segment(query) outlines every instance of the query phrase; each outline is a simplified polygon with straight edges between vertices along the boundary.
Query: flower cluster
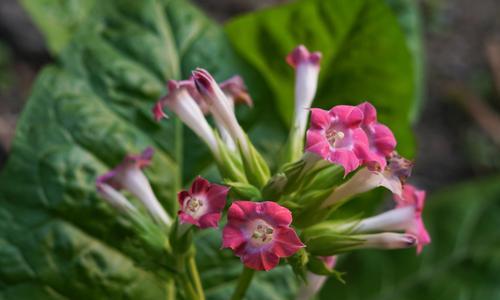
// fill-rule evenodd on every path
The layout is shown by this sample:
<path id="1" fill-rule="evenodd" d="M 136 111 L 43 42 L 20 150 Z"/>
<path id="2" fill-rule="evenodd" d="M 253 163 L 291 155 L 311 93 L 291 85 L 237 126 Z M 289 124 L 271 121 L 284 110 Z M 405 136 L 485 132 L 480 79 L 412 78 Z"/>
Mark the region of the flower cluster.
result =
<path id="1" fill-rule="evenodd" d="M 269 166 L 239 123 L 235 111 L 235 105 L 242 103 L 251 107 L 253 102 L 241 77 L 235 76 L 219 84 L 207 70 L 196 68 L 189 79 L 167 82 L 168 92 L 152 108 L 153 118 L 157 121 L 167 118 L 166 109 L 177 117 L 202 140 L 213 157 L 223 182 L 219 185 L 198 176 L 188 189 L 178 191 L 177 198 L 178 215 L 167 213 L 155 195 L 152 187 L 142 170 L 152 162 L 153 150 L 148 148 L 138 155 L 127 155 L 120 165 L 96 179 L 97 190 L 103 199 L 121 212 L 132 217 L 142 229 L 145 243 L 151 243 L 167 257 L 176 257 L 170 264 L 175 278 L 189 299 L 203 299 L 203 291 L 193 263 L 186 271 L 186 261 L 194 261 L 192 236 L 199 230 L 218 227 L 221 222 L 222 248 L 230 248 L 246 267 L 237 288 L 237 294 L 249 286 L 250 270 L 272 270 L 283 260 L 302 278 L 309 278 L 310 284 L 299 292 L 299 299 L 307 299 L 317 292 L 325 280 L 325 276 L 341 276 L 333 269 L 337 255 L 358 249 L 396 249 L 416 247 L 418 253 L 431 241 L 422 218 L 426 193 L 407 183 L 413 163 L 396 153 L 396 139 L 390 128 L 378 121 L 375 107 L 369 101 L 355 105 L 337 105 L 327 110 L 311 107 L 317 88 L 320 69 L 321 53 L 308 51 L 304 46 L 298 46 L 285 59 L 295 69 L 295 98 L 294 123 L 290 130 L 288 142 L 284 147 L 285 155 L 276 160 L 285 162 L 272 176 Z M 348 219 L 331 218 L 330 214 L 361 194 L 379 187 L 384 187 L 393 193 L 396 207 L 381 214 L 362 219 L 357 215 Z M 153 239 L 140 208 L 119 190 L 125 190 L 138 200 L 156 223 L 168 236 L 168 241 L 152 243 Z"/>

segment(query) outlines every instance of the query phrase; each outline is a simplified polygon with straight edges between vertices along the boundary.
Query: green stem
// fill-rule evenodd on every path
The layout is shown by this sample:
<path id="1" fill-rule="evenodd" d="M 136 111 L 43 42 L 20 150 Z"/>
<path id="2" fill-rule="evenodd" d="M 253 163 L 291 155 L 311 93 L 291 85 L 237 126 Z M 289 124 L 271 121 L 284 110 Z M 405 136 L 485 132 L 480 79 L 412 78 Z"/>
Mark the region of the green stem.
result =
<path id="1" fill-rule="evenodd" d="M 231 300 L 239 300 L 243 299 L 252 279 L 255 272 L 254 270 L 244 267 L 243 271 L 240 275 L 236 288 L 231 298 Z"/>
<path id="2" fill-rule="evenodd" d="M 199 274 L 194 256 L 195 255 L 190 255 L 188 259 L 188 269 L 191 277 L 194 283 L 194 286 L 199 296 L 199 300 L 203 300 L 206 298 L 205 297 L 202 285 Z"/>
<path id="3" fill-rule="evenodd" d="M 182 288 L 187 299 L 192 300 L 199 300 L 198 294 L 196 292 L 191 283 L 191 281 L 186 271 L 185 272 L 186 261 L 185 257 L 181 257 L 178 261 L 178 268 L 180 272 L 179 273 L 177 279 L 179 283 L 179 284 Z"/>

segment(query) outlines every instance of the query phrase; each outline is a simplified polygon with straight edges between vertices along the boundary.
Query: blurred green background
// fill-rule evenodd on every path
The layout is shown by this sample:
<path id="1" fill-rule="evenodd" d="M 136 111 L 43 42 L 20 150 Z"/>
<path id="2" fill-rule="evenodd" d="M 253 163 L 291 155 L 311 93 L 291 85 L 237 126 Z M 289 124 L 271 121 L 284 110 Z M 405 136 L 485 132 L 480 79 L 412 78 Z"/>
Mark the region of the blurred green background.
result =
<path id="1" fill-rule="evenodd" d="M 288 122 L 291 72 L 283 62 L 283 57 L 298 41 L 325 53 L 316 106 L 332 105 L 331 101 L 357 103 L 366 95 L 374 97 L 383 121 L 389 123 L 398 137 L 400 151 L 416 160 L 411 182 L 428 190 L 429 197 L 424 218 L 434 241 L 418 258 L 413 251 L 364 251 L 341 257 L 337 268 L 345 273 L 346 285 L 330 279 L 319 299 L 500 299 L 500 99 L 500 2 L 493 0 L 396 0 L 336 1 L 332 7 L 319 0 L 287 7 L 288 0 L 193 0 L 199 11 L 176 0 L 155 8 L 132 1 L 118 10 L 106 2 L 97 16 L 93 15 L 96 0 L 1 0 L 0 5 L 0 168 L 4 167 L 0 182 L 0 299 L 64 299 L 157 298 L 158 280 L 132 266 L 127 247 L 108 250 L 122 239 L 112 233 L 129 234 L 103 205 L 96 207 L 91 177 L 110 163 L 118 161 L 123 153 L 153 142 L 164 151 L 149 175 L 161 198 L 168 199 L 176 189 L 175 174 L 182 174 L 186 182 L 209 165 L 203 151 L 189 151 L 185 164 L 175 165 L 177 142 L 165 141 L 163 133 L 175 133 L 173 126 L 153 124 L 147 116 L 151 101 L 163 92 L 162 79 L 184 76 L 195 66 L 208 67 L 219 80 L 242 71 L 256 99 L 255 111 L 239 111 L 243 124 L 250 129 L 260 149 L 270 154 L 277 151 L 276 141 L 283 141 Z M 220 252 L 210 232 L 201 237 L 199 259 L 210 299 L 225 299 L 240 265 L 225 264 L 231 256 Z M 296 284 L 286 268 L 257 278 L 248 299 L 291 299 Z M 154 12 L 157 8 L 169 19 L 171 32 L 155 30 L 165 26 Z M 200 149 L 188 131 L 184 132 L 185 149 Z M 37 87 L 32 86 L 40 70 L 52 63 L 37 82 Z M 31 93 L 30 109 L 17 121 Z M 176 51 L 161 42 L 172 36 Z M 226 24 L 224 31 L 202 14 Z M 13 140 L 16 124 L 20 124 L 16 144 Z M 114 55 L 117 47 L 126 59 Z M 92 217 L 104 222 L 85 222 Z M 112 104 L 103 106 L 101 97 Z M 121 258 L 110 259 L 117 251 Z M 102 110 L 115 112 L 100 115 Z"/>

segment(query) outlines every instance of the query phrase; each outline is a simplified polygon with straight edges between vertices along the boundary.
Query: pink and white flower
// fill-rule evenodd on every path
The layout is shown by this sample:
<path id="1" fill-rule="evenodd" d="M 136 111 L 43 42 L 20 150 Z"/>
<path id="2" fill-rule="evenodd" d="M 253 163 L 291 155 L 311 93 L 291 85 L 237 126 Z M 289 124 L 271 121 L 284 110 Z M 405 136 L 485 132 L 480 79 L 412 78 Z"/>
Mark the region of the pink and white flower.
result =
<path id="1" fill-rule="evenodd" d="M 199 93 L 205 100 L 208 105 L 208 109 L 218 124 L 222 124 L 222 127 L 225 128 L 231 137 L 235 142 L 240 144 L 245 154 L 249 155 L 250 150 L 245 133 L 237 121 L 234 109 L 229 100 L 211 75 L 206 70 L 198 68 L 193 73 L 194 82 Z"/>
<path id="2" fill-rule="evenodd" d="M 270 270 L 278 265 L 280 258 L 291 256 L 304 246 L 297 235 L 293 228 L 290 227 L 292 220 L 291 212 L 287 209 L 274 202 L 269 201 L 263 202 L 239 201 L 235 201 L 228 210 L 228 222 L 223 231 L 223 248 L 231 248 L 247 267 L 257 270 Z"/>
<path id="3" fill-rule="evenodd" d="M 220 84 L 220 88 L 224 93 L 228 102 L 229 107 L 234 115 L 235 109 L 236 104 L 244 104 L 250 107 L 253 106 L 253 101 L 249 94 L 247 89 L 241 77 L 236 75 L 226 80 Z M 226 129 L 224 124 L 220 122 L 219 118 L 215 118 L 215 121 L 223 142 L 227 145 L 229 149 L 234 150 L 237 148 L 235 142 L 229 133 Z M 208 111 L 208 105 L 207 108 Z"/>
<path id="4" fill-rule="evenodd" d="M 287 63 L 295 69 L 295 99 L 294 122 L 295 130 L 298 138 L 302 141 L 307 123 L 308 113 L 314 98 L 317 89 L 318 79 L 320 68 L 321 52 L 309 52 L 305 46 L 299 44 L 286 58 Z"/>
<path id="5" fill-rule="evenodd" d="M 351 198 L 356 195 L 367 192 L 375 188 L 382 186 L 389 190 L 395 195 L 402 196 L 403 184 L 405 182 L 406 178 L 410 176 L 413 165 L 412 162 L 402 157 L 395 152 L 393 152 L 389 157 L 386 168 L 382 171 L 371 170 L 368 168 L 363 168 L 358 171 L 348 180 L 336 188 L 328 198 L 323 202 L 322 207 L 327 207 L 347 199 Z"/>
<path id="6" fill-rule="evenodd" d="M 128 207 L 123 201 L 125 199 L 117 195 L 119 189 L 125 189 L 138 198 L 155 220 L 166 225 L 170 224 L 171 220 L 157 199 L 148 180 L 141 169 L 149 165 L 151 161 L 154 151 L 149 147 L 138 155 L 127 155 L 123 161 L 117 167 L 97 178 L 96 182 L 97 190 L 109 201 L 113 201 L 118 204 L 119 203 Z"/>
<path id="7" fill-rule="evenodd" d="M 430 237 L 422 221 L 422 215 L 425 199 L 425 191 L 419 190 L 408 184 L 404 184 L 402 195 L 393 195 L 397 204 L 396 208 L 372 217 L 364 219 L 358 222 L 344 224 L 339 230 L 348 230 L 353 233 L 385 232 L 388 231 L 404 231 L 408 234 L 415 237 L 417 248 L 417 253 L 421 252 L 423 247 L 431 242 Z"/>
<path id="8" fill-rule="evenodd" d="M 354 106 L 342 105 L 337 105 L 328 111 L 315 108 L 311 110 L 311 125 L 307 132 L 306 151 L 315 153 L 332 163 L 339 164 L 343 166 L 346 175 L 360 166 L 362 155 L 367 152 L 368 143 L 368 139 L 364 131 L 360 126 L 364 118 L 363 113 L 360 109 Z"/>
<path id="9" fill-rule="evenodd" d="M 221 217 L 221 213 L 226 203 L 226 199 L 229 189 L 228 187 L 208 182 L 207 180 L 201 177 L 197 177 L 188 191 L 184 190 L 178 193 L 178 198 L 180 209 L 178 213 L 181 224 L 192 224 L 200 228 L 217 227 Z"/>
<path id="10" fill-rule="evenodd" d="M 215 157 L 219 157 L 219 152 L 216 139 L 213 130 L 207 121 L 205 117 L 202 109 L 205 109 L 203 100 L 195 88 L 194 82 L 191 78 L 190 80 L 178 81 L 170 80 L 168 83 L 169 93 L 158 101 L 152 110 L 156 120 L 159 120 L 166 115 L 163 111 L 163 107 L 166 106 L 180 118 L 183 122 L 187 126 L 205 142 Z"/>
<path id="11" fill-rule="evenodd" d="M 372 170 L 383 170 L 386 165 L 386 159 L 395 149 L 397 142 L 391 130 L 386 126 L 377 121 L 377 113 L 375 108 L 370 102 L 365 102 L 357 106 L 363 113 L 364 118 L 361 127 L 365 132 L 368 138 L 368 150 L 364 155 L 363 163 L 367 165 Z"/>
<path id="12" fill-rule="evenodd" d="M 405 209 L 409 208 L 413 209 L 414 214 L 411 219 L 409 226 L 405 228 L 406 232 L 415 235 L 417 238 L 417 254 L 421 253 L 423 247 L 431 242 L 431 239 L 424 225 L 422 218 L 422 214 L 425 202 L 426 194 L 425 190 L 420 190 L 409 184 L 405 184 L 403 188 L 403 192 L 401 197 L 396 195 L 393 197 L 397 204 L 396 209 Z"/>

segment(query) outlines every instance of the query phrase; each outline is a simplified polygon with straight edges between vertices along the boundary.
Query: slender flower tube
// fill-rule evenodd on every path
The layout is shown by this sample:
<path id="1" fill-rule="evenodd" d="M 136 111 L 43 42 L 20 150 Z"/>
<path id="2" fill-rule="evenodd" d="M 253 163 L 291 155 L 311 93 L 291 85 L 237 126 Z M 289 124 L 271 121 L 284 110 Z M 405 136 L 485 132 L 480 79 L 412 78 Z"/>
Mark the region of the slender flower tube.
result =
<path id="1" fill-rule="evenodd" d="M 412 166 L 413 166 L 412 162 L 400 156 L 394 152 L 390 157 L 388 163 L 383 164 L 388 166 L 382 171 L 372 171 L 368 168 L 362 168 L 352 177 L 334 190 L 330 196 L 323 202 L 322 207 L 328 207 L 359 194 L 366 192 L 378 187 L 382 186 L 386 188 L 396 195 L 402 195 L 402 184 L 411 173 Z"/>
<path id="2" fill-rule="evenodd" d="M 101 194 L 105 192 L 114 197 L 114 201 L 122 201 L 118 199 L 117 195 L 110 190 L 107 186 L 108 186 L 114 189 L 126 189 L 140 200 L 147 209 L 151 216 L 158 222 L 169 226 L 172 221 L 157 199 L 148 180 L 141 170 L 141 169 L 150 164 L 153 153 L 153 148 L 148 148 L 138 155 L 127 155 L 121 164 L 110 171 L 97 178 L 96 185 Z"/>
<path id="3" fill-rule="evenodd" d="M 217 227 L 221 217 L 221 213 L 226 203 L 226 199 L 229 188 L 224 186 L 211 183 L 201 177 L 197 177 L 188 191 L 184 190 L 178 193 L 178 200 L 180 205 L 180 209 L 178 213 L 181 224 L 192 224 L 200 228 Z"/>
<path id="4" fill-rule="evenodd" d="M 362 162 L 361 157 L 365 153 L 368 146 L 368 140 L 366 134 L 360 127 L 363 120 L 363 112 L 356 106 L 340 105 L 334 107 L 328 111 L 320 109 L 312 109 L 311 118 L 311 125 L 307 132 L 306 151 L 316 153 L 324 159 L 332 163 L 338 164 L 343 166 L 346 175 L 357 168 Z"/>
<path id="5" fill-rule="evenodd" d="M 406 209 L 410 208 L 414 210 L 414 214 L 411 219 L 412 221 L 404 230 L 408 233 L 416 236 L 417 240 L 417 254 L 420 254 L 424 246 L 431 242 L 431 238 L 426 229 L 423 222 L 422 218 L 422 214 L 425 202 L 426 192 L 422 190 L 417 189 L 413 186 L 409 184 L 405 184 L 403 188 L 403 192 L 401 196 L 395 195 L 394 198 L 397 204 L 396 209 Z"/>
<path id="6" fill-rule="evenodd" d="M 296 300 L 309 300 L 313 298 L 321 289 L 328 278 L 328 276 L 320 275 L 315 274 L 311 272 L 307 272 L 306 283 L 299 290 L 296 297 Z M 333 269 L 336 263 L 337 258 L 338 257 L 334 256 L 321 257 L 325 261 L 325 265 L 330 269 Z"/>
<path id="7" fill-rule="evenodd" d="M 195 88 L 193 80 L 177 81 L 170 80 L 168 83 L 169 90 L 169 94 L 159 100 L 153 108 L 153 112 L 156 119 L 159 120 L 164 116 L 163 107 L 166 106 L 173 112 L 194 132 L 204 141 L 216 158 L 219 156 L 219 151 L 214 133 L 211 127 L 208 123 L 203 113 L 202 109 L 206 109 Z"/>
<path id="8" fill-rule="evenodd" d="M 218 123 L 222 124 L 225 129 L 229 132 L 234 141 L 240 144 L 245 154 L 249 154 L 249 146 L 246 137 L 246 135 L 238 122 L 235 115 L 234 110 L 230 104 L 230 100 L 228 100 L 226 96 L 214 79 L 206 70 L 197 68 L 193 73 L 194 82 L 199 93 L 203 96 L 207 103 L 210 111 Z"/>
<path id="9" fill-rule="evenodd" d="M 234 114 L 236 104 L 245 104 L 250 107 L 253 107 L 253 102 L 244 83 L 242 78 L 236 75 L 219 84 L 221 89 L 225 95 L 232 113 Z M 225 128 L 224 124 L 220 123 L 218 118 L 215 118 L 216 124 L 222 139 L 227 146 L 231 150 L 236 150 L 236 145 L 234 141 L 229 133 Z"/>
<path id="10" fill-rule="evenodd" d="M 388 232 L 373 234 L 361 235 L 354 236 L 364 241 L 357 246 L 352 249 L 401 249 L 413 247 L 417 244 L 417 239 L 414 235 L 408 234 L 404 234 Z"/>
<path id="11" fill-rule="evenodd" d="M 254 147 L 237 121 L 234 111 L 228 103 L 228 100 L 224 93 L 217 84 L 212 76 L 206 71 L 202 69 L 197 69 L 193 72 L 193 76 L 198 92 L 203 96 L 207 103 L 210 111 L 218 123 L 222 124 L 224 128 L 228 131 L 231 137 L 235 142 L 239 146 L 246 176 L 249 182 L 261 189 L 269 179 L 270 173 L 268 166 L 258 151 Z"/>
<path id="12" fill-rule="evenodd" d="M 308 113 L 314 98 L 317 89 L 318 77 L 320 69 L 321 52 L 316 52 L 310 53 L 306 47 L 302 45 L 298 45 L 286 58 L 287 63 L 295 69 L 295 95 L 294 118 L 294 123 L 290 136 L 292 156 L 289 160 L 296 160 L 302 151 L 303 147 L 303 140 L 307 124 Z"/>
<path id="13" fill-rule="evenodd" d="M 287 209 L 274 202 L 267 201 L 265 202 L 235 201 L 228 210 L 228 222 L 223 231 L 223 248 L 231 248 L 234 252 L 248 268 L 259 270 L 268 270 L 272 269 L 278 265 L 280 258 L 291 256 L 304 246 L 294 230 L 290 226 L 292 219 L 291 212 Z"/>
<path id="14" fill-rule="evenodd" d="M 136 212 L 137 210 L 126 198 L 126 197 L 110 185 L 103 183 L 96 183 L 97 190 L 99 194 L 106 202 L 119 211 L 123 213 L 127 213 Z"/>
<path id="15" fill-rule="evenodd" d="M 395 149 L 397 142 L 391 130 L 386 126 L 377 121 L 377 115 L 375 107 L 367 101 L 358 105 L 358 108 L 363 111 L 364 118 L 361 126 L 368 138 L 369 146 L 364 154 L 363 163 L 367 165 L 370 170 L 383 170 L 386 165 L 386 159 Z"/>

